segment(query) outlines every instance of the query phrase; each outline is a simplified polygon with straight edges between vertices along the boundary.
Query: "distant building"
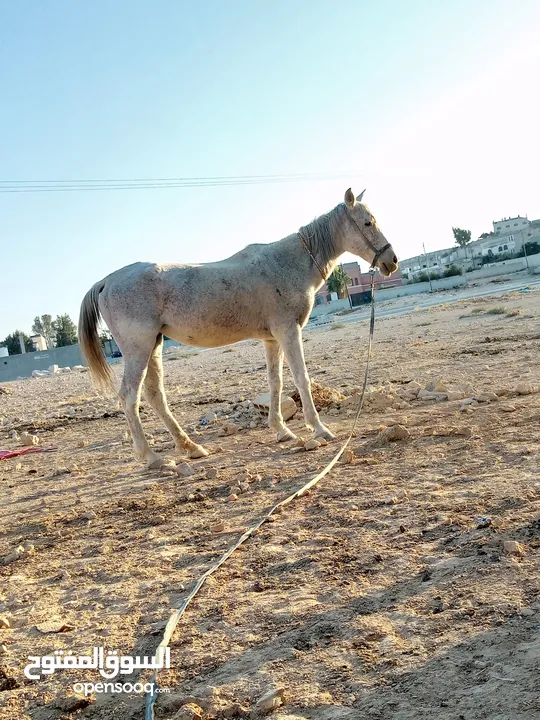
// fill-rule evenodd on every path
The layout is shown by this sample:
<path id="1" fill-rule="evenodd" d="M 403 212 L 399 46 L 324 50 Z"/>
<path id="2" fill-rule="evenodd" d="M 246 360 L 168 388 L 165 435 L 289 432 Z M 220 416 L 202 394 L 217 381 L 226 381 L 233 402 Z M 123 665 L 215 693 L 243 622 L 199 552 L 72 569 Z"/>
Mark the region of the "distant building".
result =
<path id="1" fill-rule="evenodd" d="M 48 349 L 47 343 L 45 339 L 42 335 L 34 335 L 30 337 L 30 341 L 32 342 L 34 351 L 44 351 Z"/>
<path id="2" fill-rule="evenodd" d="M 366 301 L 365 293 L 369 293 L 371 284 L 371 276 L 370 272 L 362 273 L 358 262 L 354 261 L 349 263 L 343 263 L 341 266 L 346 274 L 350 279 L 347 289 L 348 296 L 351 300 L 351 304 L 355 306 L 361 304 Z M 401 273 L 398 269 L 391 277 L 387 278 L 378 273 L 375 274 L 375 289 L 398 286 L 403 284 Z M 330 303 L 338 299 L 336 293 L 329 293 L 326 283 L 316 295 L 315 300 L 315 305 L 321 305 Z"/>

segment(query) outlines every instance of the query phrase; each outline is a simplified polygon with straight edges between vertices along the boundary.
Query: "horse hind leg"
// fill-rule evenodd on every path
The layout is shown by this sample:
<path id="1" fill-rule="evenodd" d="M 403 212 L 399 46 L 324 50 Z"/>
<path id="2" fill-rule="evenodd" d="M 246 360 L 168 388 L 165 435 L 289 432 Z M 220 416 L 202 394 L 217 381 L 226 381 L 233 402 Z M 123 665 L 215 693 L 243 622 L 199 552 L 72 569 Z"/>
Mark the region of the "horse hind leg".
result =
<path id="1" fill-rule="evenodd" d="M 161 334 L 150 358 L 144 384 L 144 393 L 146 398 L 165 425 L 173 438 L 177 449 L 181 449 L 187 451 L 189 457 L 194 459 L 204 457 L 209 454 L 205 448 L 193 442 L 182 429 L 169 409 L 165 393 L 163 381 L 162 349 L 163 341 Z"/>
<path id="2" fill-rule="evenodd" d="M 145 352 L 139 348 L 138 349 L 130 348 L 131 352 L 124 352 L 125 345 L 122 346 L 122 352 L 125 358 L 124 374 L 119 394 L 126 418 L 132 437 L 135 456 L 139 459 L 144 460 L 148 467 L 154 469 L 161 467 L 164 463 L 164 459 L 155 453 L 150 447 L 144 434 L 139 414 L 139 409 L 141 389 L 147 370 L 148 358 L 151 351 Z"/>
<path id="3" fill-rule="evenodd" d="M 274 340 L 264 341 L 266 354 L 268 383 L 270 391 L 270 405 L 268 421 L 269 427 L 275 431 L 277 436 L 277 441 L 281 442 L 297 438 L 285 424 L 281 411 L 281 399 L 283 380 L 283 352 L 279 344 Z"/>

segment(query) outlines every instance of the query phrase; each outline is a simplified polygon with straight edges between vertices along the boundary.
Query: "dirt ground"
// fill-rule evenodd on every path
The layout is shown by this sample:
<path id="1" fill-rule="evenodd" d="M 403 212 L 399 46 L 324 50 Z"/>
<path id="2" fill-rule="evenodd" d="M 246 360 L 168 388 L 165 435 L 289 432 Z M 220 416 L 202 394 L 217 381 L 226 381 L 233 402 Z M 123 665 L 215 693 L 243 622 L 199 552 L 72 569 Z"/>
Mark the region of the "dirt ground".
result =
<path id="1" fill-rule="evenodd" d="M 265 691 L 283 689 L 283 704 L 271 716 L 276 720 L 372 718 L 397 720 L 450 719 L 530 720 L 540 715 L 540 475 L 538 466 L 540 430 L 539 291 L 466 301 L 377 322 L 368 401 L 352 443 L 353 462 L 339 465 L 314 490 L 284 509 L 214 575 L 188 609 L 171 641 L 171 669 L 161 671 L 157 718 L 196 718 L 200 707 L 204 718 L 248 717 Z M 267 509 L 300 486 L 326 464 L 338 447 L 337 441 L 310 452 L 292 452 L 293 443 L 275 444 L 272 432 L 239 404 L 267 390 L 262 345 L 251 342 L 201 353 L 175 352 L 164 363 L 170 405 L 182 425 L 196 430 L 212 455 L 189 463 L 196 472 L 192 477 L 145 469 L 133 457 L 117 401 L 99 396 L 86 372 L 9 383 L 0 398 L 2 449 L 21 447 L 13 432 L 29 431 L 57 450 L 0 461 L 0 614 L 10 625 L 0 629 L 0 719 L 5 720 L 55 720 L 78 717 L 99 720 L 144 718 L 141 694 L 96 694 L 87 708 L 70 707 L 74 682 L 100 682 L 97 670 L 61 670 L 40 680 L 28 680 L 23 673 L 29 655 L 43 656 L 58 650 L 90 655 L 96 645 L 128 655 L 153 654 L 171 611 L 204 572 Z M 312 379 L 350 397 L 362 382 L 368 324 L 335 325 L 305 334 L 305 350 Z M 341 439 L 348 433 L 355 409 L 353 398 L 323 409 L 322 417 Z M 143 403 L 143 424 L 158 449 L 173 456 L 169 438 L 149 407 Z M 391 443 L 379 434 L 383 426 L 404 425 L 409 436 Z M 418 387 L 462 394 L 463 399 L 417 398 Z M 65 624 L 64 632 L 42 633 L 35 627 L 50 619 Z M 308 438 L 299 412 L 288 426 Z M 219 436 L 226 422 L 241 428 L 235 435 Z M 26 549 L 16 561 L 1 561 L 20 545 Z M 200 419 L 213 411 L 219 418 L 203 426 Z M 286 370 L 287 395 L 294 390 Z"/>

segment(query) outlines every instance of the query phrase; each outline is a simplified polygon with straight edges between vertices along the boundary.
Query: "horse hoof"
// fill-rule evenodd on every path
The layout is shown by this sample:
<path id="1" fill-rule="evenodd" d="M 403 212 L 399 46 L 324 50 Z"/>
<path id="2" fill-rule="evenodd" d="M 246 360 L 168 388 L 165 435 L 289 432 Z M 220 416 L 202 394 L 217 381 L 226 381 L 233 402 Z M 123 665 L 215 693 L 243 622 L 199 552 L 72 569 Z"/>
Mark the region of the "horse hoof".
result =
<path id="1" fill-rule="evenodd" d="M 196 445 L 188 451 L 188 457 L 191 459 L 195 459 L 205 457 L 209 455 L 209 453 L 203 446 Z"/>
<path id="2" fill-rule="evenodd" d="M 318 438 L 322 438 L 328 441 L 334 440 L 337 437 L 328 429 L 323 427 L 314 434 L 314 438 L 316 439 Z"/>
<path id="3" fill-rule="evenodd" d="M 287 428 L 284 428 L 277 433 L 277 442 L 284 442 L 292 440 L 296 440 L 296 436 Z"/>

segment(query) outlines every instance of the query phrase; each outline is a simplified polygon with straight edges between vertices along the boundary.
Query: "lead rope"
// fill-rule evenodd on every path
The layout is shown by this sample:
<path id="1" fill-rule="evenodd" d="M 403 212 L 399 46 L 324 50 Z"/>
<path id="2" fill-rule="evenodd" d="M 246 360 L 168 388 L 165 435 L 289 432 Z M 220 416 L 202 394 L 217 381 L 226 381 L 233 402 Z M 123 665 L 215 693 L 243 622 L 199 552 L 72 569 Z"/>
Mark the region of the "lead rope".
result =
<path id="1" fill-rule="evenodd" d="M 232 547 L 227 550 L 201 577 L 188 595 L 174 611 L 165 627 L 162 640 L 155 651 L 157 656 L 162 648 L 164 654 L 174 631 L 188 606 L 210 576 L 216 572 L 238 548 L 246 542 L 278 509 L 287 505 L 304 494 L 313 487 L 332 470 L 351 441 L 362 409 L 366 392 L 374 331 L 375 317 L 374 280 L 375 270 L 372 266 L 369 271 L 371 275 L 371 312 L 367 358 L 361 395 L 357 411 L 348 437 L 331 461 L 327 464 L 325 468 L 298 490 L 275 505 L 258 521 L 243 534 Z M 146 703 L 145 720 L 154 720 L 154 707 L 157 697 L 157 680 L 158 668 L 156 668 L 151 679 L 152 689 L 146 696 Z"/>

